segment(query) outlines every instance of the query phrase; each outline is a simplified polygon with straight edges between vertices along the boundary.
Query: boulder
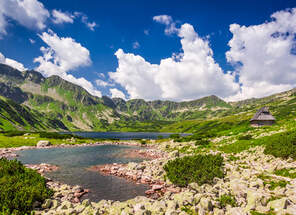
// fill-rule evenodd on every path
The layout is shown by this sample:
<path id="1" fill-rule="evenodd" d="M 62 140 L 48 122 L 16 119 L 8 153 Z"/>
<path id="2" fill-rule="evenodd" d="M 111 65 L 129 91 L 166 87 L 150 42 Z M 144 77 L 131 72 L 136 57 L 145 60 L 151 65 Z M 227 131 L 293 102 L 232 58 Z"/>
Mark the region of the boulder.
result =
<path id="1" fill-rule="evenodd" d="M 46 140 L 41 140 L 37 143 L 37 147 L 46 147 L 52 145 L 50 141 Z"/>
<path id="2" fill-rule="evenodd" d="M 51 199 L 46 199 L 44 203 L 42 204 L 42 208 L 45 209 L 49 209 L 52 205 L 53 203 Z"/>
<path id="3" fill-rule="evenodd" d="M 224 211 L 222 209 L 214 208 L 213 213 L 215 215 L 224 215 Z"/>
<path id="4" fill-rule="evenodd" d="M 279 199 L 272 201 L 269 202 L 268 205 L 269 208 L 274 210 L 274 212 L 278 212 L 282 210 L 282 209 L 286 209 L 288 204 L 287 198 L 283 198 Z"/>
<path id="5" fill-rule="evenodd" d="M 246 215 L 246 214 L 242 208 L 238 207 L 233 207 L 235 208 L 231 208 L 227 209 L 226 213 L 224 214 L 229 215 Z"/>
<path id="6" fill-rule="evenodd" d="M 252 210 L 254 210 L 256 207 L 261 205 L 261 202 L 260 201 L 263 196 L 261 193 L 255 190 L 250 189 L 250 190 L 247 191 L 247 205 L 245 209 L 246 212 Z"/>
<path id="7" fill-rule="evenodd" d="M 212 211 L 213 209 L 213 205 L 210 199 L 208 198 L 202 197 L 200 200 L 199 204 L 201 208 L 205 210 L 206 211 Z"/>

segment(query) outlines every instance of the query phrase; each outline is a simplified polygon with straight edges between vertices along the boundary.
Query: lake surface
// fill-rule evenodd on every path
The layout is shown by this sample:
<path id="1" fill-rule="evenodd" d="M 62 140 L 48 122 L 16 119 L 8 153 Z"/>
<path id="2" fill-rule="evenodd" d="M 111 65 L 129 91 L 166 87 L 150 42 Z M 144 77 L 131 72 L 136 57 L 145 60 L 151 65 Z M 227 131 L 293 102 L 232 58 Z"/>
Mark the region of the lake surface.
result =
<path id="1" fill-rule="evenodd" d="M 139 147 L 116 145 L 103 145 L 99 146 L 88 146 L 82 147 L 60 148 L 37 149 L 18 151 L 19 156 L 18 160 L 25 164 L 34 164 L 47 163 L 57 165 L 61 168 L 57 171 L 45 174 L 52 179 L 58 181 L 71 185 L 80 185 L 84 188 L 90 189 L 90 193 L 84 196 L 84 198 L 88 198 L 94 201 L 98 201 L 102 199 L 118 200 L 123 201 L 139 195 L 145 195 L 144 191 L 150 188 L 146 185 L 138 185 L 132 182 L 128 182 L 127 180 L 113 176 L 104 176 L 96 172 L 87 170 L 87 168 L 94 165 L 98 165 L 114 163 L 141 162 L 144 159 L 138 158 L 132 158 L 127 156 L 130 150 L 138 149 Z"/>
<path id="2" fill-rule="evenodd" d="M 157 139 L 161 136 L 163 138 L 168 138 L 172 133 L 149 132 L 148 132 L 68 132 L 82 137 L 89 138 L 108 139 L 118 139 L 123 140 L 142 139 Z M 182 136 L 186 136 L 191 134 L 179 134 Z"/>

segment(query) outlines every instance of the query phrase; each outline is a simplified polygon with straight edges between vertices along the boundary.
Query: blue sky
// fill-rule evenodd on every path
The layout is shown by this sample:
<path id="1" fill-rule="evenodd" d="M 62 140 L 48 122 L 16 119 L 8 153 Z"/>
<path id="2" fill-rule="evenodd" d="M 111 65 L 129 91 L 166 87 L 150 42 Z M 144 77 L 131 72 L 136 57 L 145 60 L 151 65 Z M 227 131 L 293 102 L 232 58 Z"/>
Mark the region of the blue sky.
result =
<path id="1" fill-rule="evenodd" d="M 0 53 L 7 59 L 12 59 L 23 64 L 25 68 L 38 70 L 47 76 L 55 74 L 82 86 L 94 95 L 106 95 L 116 97 L 154 99 L 189 100 L 212 94 L 216 94 L 228 100 L 235 100 L 253 97 L 260 97 L 295 87 L 294 82 L 295 65 L 286 65 L 285 59 L 294 59 L 295 55 L 287 52 L 294 46 L 294 39 L 289 38 L 259 37 L 258 32 L 263 29 L 269 35 L 267 31 L 269 22 L 274 32 L 295 34 L 295 27 L 287 24 L 295 22 L 294 13 L 295 1 L 290 0 L 274 1 L 270 0 L 244 1 L 233 0 L 225 1 L 218 0 L 208 1 L 117 1 L 49 0 L 0 0 L 0 37 Z M 66 58 L 60 61 L 57 58 L 66 52 L 66 47 L 59 51 L 55 49 L 62 42 L 62 38 L 71 38 L 72 43 L 81 44 L 71 54 L 75 59 L 75 54 L 81 50 L 85 60 L 77 61 Z M 58 61 L 55 65 L 45 65 L 45 54 L 40 50 L 41 46 L 48 50 L 44 53 L 53 55 L 51 61 Z M 161 64 L 161 60 L 171 58 L 173 53 L 180 56 L 172 62 L 176 66 L 169 67 Z M 53 14 L 53 9 L 70 17 L 72 21 L 58 20 Z M 260 43 L 273 44 L 277 42 L 286 44 L 279 47 L 255 47 L 256 41 Z M 40 11 L 39 6 L 45 12 L 37 17 L 27 17 L 26 11 L 33 10 Z M 238 57 L 237 47 L 242 43 L 247 44 L 243 56 Z M 183 37 L 185 46 L 192 46 L 193 57 L 189 47 L 186 55 L 179 55 L 185 52 L 181 42 Z M 260 52 L 266 49 L 268 53 L 259 57 L 252 59 L 252 53 Z M 268 50 L 280 49 L 283 55 L 279 56 L 271 55 Z M 234 33 L 230 31 L 230 25 L 235 23 L 239 25 L 238 30 Z M 290 16 L 286 23 L 277 20 L 286 15 Z M 43 65 L 33 60 L 43 55 Z M 233 37 L 237 36 L 232 47 L 227 44 Z M 281 12 L 279 17 L 271 19 L 271 15 L 277 12 Z M 192 32 L 196 34 L 192 42 L 188 38 Z M 175 28 L 169 33 L 163 32 L 171 26 Z M 266 72 L 266 80 L 261 73 L 257 78 L 258 71 Z M 257 68 L 262 62 L 266 62 L 267 67 Z M 116 57 L 115 53 L 120 49 L 124 52 Z M 257 26 L 257 33 L 251 30 L 252 26 Z M 204 61 L 209 57 L 211 62 L 204 65 Z M 203 56 L 199 56 L 202 51 L 208 52 Z M 194 63 L 190 64 L 190 57 L 194 58 Z M 5 63 L 12 65 L 10 61 L 1 60 Z M 260 80 L 256 85 L 252 84 L 255 80 Z M 180 57 L 185 61 L 178 64 Z M 184 35 L 180 37 L 182 26 Z M 276 66 L 268 66 L 272 61 Z M 225 54 L 230 51 L 228 60 Z M 279 81 L 278 76 L 285 76 Z M 49 42 L 50 38 L 57 40 Z M 185 23 L 189 24 L 185 30 Z M 201 46 L 195 45 L 199 41 Z M 230 78 L 222 74 L 229 74 Z M 153 17 L 164 16 L 158 19 Z M 247 39 L 248 34 L 252 41 Z M 275 68 L 269 72 L 269 68 Z M 246 30 L 241 26 L 246 26 Z"/>

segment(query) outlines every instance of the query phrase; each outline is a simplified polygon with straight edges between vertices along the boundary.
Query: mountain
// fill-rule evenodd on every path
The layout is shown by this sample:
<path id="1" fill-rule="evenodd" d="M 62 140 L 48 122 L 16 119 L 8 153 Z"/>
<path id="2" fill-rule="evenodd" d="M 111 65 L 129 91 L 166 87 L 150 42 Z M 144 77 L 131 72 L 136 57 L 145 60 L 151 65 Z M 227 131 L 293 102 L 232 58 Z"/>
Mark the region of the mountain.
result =
<path id="1" fill-rule="evenodd" d="M 104 96 L 101 98 L 91 95 L 83 88 L 74 84 L 64 80 L 58 76 L 52 76 L 47 78 L 43 77 L 41 73 L 31 70 L 22 72 L 4 64 L 0 64 L 0 100 L 1 104 L 0 109 L 0 129 L 5 130 L 13 129 L 52 130 L 67 130 L 106 131 L 155 131 L 185 120 L 203 120 L 212 119 L 242 112 L 255 111 L 256 108 L 262 105 L 276 103 L 283 98 L 287 97 L 287 92 L 260 99 L 250 99 L 238 102 L 232 102 L 228 103 L 214 95 L 191 101 L 179 102 L 155 100 L 157 101 L 146 101 L 142 99 L 134 99 L 126 101 L 119 98 L 111 98 Z M 296 92 L 292 90 L 290 94 Z"/>

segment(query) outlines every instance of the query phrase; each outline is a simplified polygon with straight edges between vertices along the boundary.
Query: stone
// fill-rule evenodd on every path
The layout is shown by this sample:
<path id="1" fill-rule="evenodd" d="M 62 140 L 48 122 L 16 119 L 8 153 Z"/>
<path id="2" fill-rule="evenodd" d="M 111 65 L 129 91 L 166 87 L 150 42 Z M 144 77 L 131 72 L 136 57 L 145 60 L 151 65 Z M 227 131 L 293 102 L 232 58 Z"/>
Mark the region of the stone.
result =
<path id="1" fill-rule="evenodd" d="M 47 140 L 41 140 L 37 143 L 37 147 L 46 147 L 51 145 L 51 142 Z"/>
<path id="2" fill-rule="evenodd" d="M 199 204 L 201 208 L 202 208 L 207 211 L 211 211 L 213 210 L 213 206 L 211 200 L 208 198 L 202 197 L 200 200 Z"/>
<path id="3" fill-rule="evenodd" d="M 71 208 L 73 208 L 73 206 L 71 202 L 67 201 L 63 201 L 60 207 L 59 208 L 63 210 Z"/>
<path id="4" fill-rule="evenodd" d="M 82 205 L 87 206 L 91 205 L 90 204 L 90 203 L 89 199 L 86 199 L 82 201 Z"/>
<path id="5" fill-rule="evenodd" d="M 289 205 L 286 210 L 287 212 L 287 214 L 296 214 L 296 205 Z"/>
<path id="6" fill-rule="evenodd" d="M 174 210 L 167 210 L 165 213 L 165 215 L 178 215 L 178 213 Z"/>
<path id="7" fill-rule="evenodd" d="M 145 208 L 144 204 L 140 203 L 137 204 L 133 206 L 135 207 L 133 207 L 135 212 L 142 210 L 146 209 Z"/>
<path id="8" fill-rule="evenodd" d="M 163 185 L 153 185 L 152 188 L 153 191 L 160 190 L 163 188 Z"/>
<path id="9" fill-rule="evenodd" d="M 59 206 L 59 202 L 56 200 L 52 200 L 52 202 L 51 209 L 55 209 Z"/>
<path id="10" fill-rule="evenodd" d="M 85 206 L 80 204 L 78 205 L 74 208 L 77 213 L 79 214 L 83 212 L 85 208 Z"/>
<path id="11" fill-rule="evenodd" d="M 283 198 L 279 199 L 272 201 L 269 202 L 268 205 L 269 208 L 274 210 L 274 212 L 278 212 L 282 210 L 282 209 L 286 209 L 288 204 L 287 198 Z"/>
<path id="12" fill-rule="evenodd" d="M 248 188 L 248 187 L 245 182 L 245 181 L 239 179 L 235 179 L 231 181 L 230 182 L 230 188 L 232 192 L 235 196 L 242 197 L 246 197 L 246 191 Z"/>
<path id="13" fill-rule="evenodd" d="M 52 200 L 50 199 L 46 199 L 44 203 L 43 202 L 42 206 L 43 209 L 47 209 L 51 208 L 52 204 Z"/>
<path id="14" fill-rule="evenodd" d="M 245 209 L 245 211 L 248 211 L 253 210 L 257 207 L 255 206 L 261 205 L 261 202 L 260 201 L 263 195 L 259 192 L 256 190 L 248 190 L 247 193 L 247 205 Z"/>
<path id="15" fill-rule="evenodd" d="M 167 203 L 167 210 L 169 211 L 173 210 L 171 211 L 175 211 L 177 209 L 178 205 L 174 200 L 169 200 L 165 203 Z"/>
<path id="16" fill-rule="evenodd" d="M 186 205 L 191 204 L 192 206 L 194 199 L 194 194 L 188 191 L 187 192 L 183 192 L 179 193 L 173 195 L 173 198 L 177 203 L 180 207 Z"/>
<path id="17" fill-rule="evenodd" d="M 223 210 L 218 208 L 214 208 L 213 213 L 215 215 L 224 215 L 224 211 Z"/>
<path id="18" fill-rule="evenodd" d="M 187 186 L 189 186 L 189 188 L 198 192 L 200 192 L 200 186 L 196 183 L 191 183 Z"/>
<path id="19" fill-rule="evenodd" d="M 242 208 L 238 207 L 233 207 L 235 208 L 228 208 L 225 214 L 228 215 L 246 215 L 246 214 Z"/>
<path id="20" fill-rule="evenodd" d="M 179 151 L 176 150 L 170 153 L 170 157 L 175 158 L 175 157 L 179 157 Z"/>

